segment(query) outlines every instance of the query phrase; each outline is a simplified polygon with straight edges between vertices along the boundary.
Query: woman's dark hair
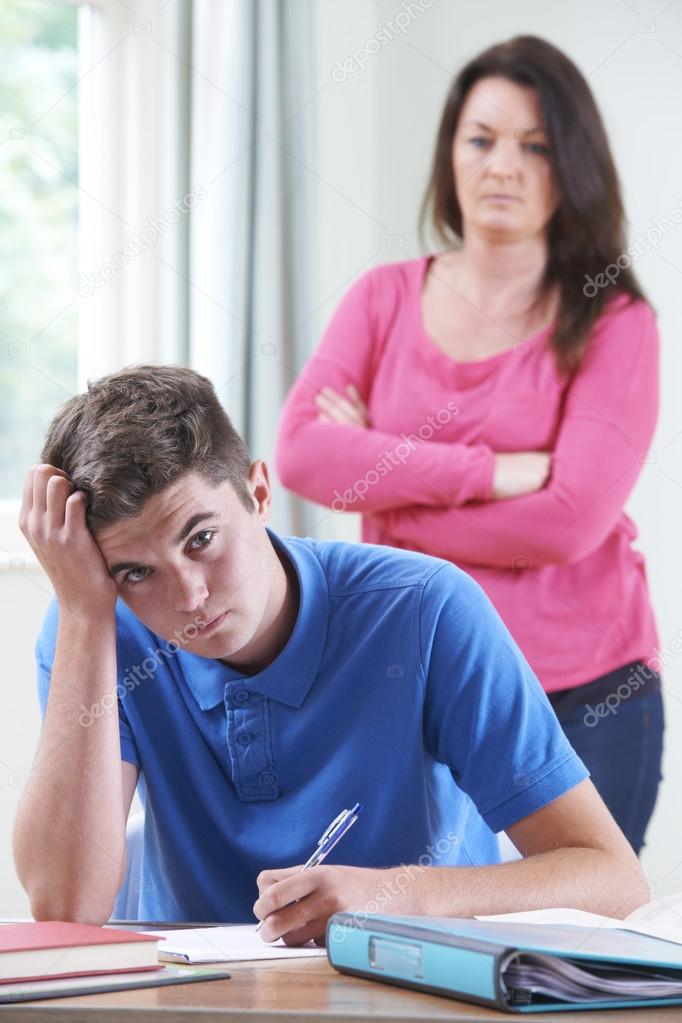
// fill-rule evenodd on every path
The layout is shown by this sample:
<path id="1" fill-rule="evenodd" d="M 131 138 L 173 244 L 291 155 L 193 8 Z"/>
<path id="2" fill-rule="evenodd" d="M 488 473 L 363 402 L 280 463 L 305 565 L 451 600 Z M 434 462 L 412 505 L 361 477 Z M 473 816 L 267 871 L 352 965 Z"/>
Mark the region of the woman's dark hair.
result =
<path id="1" fill-rule="evenodd" d="M 253 511 L 253 503 L 247 485 L 250 462 L 248 450 L 224 410 L 210 381 L 196 372 L 182 367 L 163 365 L 144 365 L 125 369 L 88 384 L 87 391 L 72 398 L 59 411 L 50 425 L 40 460 L 65 471 L 77 490 L 85 492 L 88 498 L 87 524 L 95 531 L 123 519 L 138 516 L 145 502 L 190 472 L 195 471 L 215 486 L 229 480 L 246 510 Z"/>
<path id="2" fill-rule="evenodd" d="M 534 307 L 539 307 L 555 285 L 559 286 L 560 302 L 555 327 L 549 342 L 556 356 L 558 369 L 569 373 L 577 368 L 585 352 L 594 326 L 612 297 L 610 288 L 588 284 L 608 269 L 616 266 L 619 292 L 635 300 L 645 298 L 632 272 L 625 239 L 624 216 L 619 183 L 601 116 L 585 78 L 567 56 L 543 39 L 533 36 L 520 36 L 489 48 L 469 62 L 457 75 L 448 94 L 438 132 L 432 172 L 422 203 L 420 221 L 431 219 L 438 238 L 449 244 L 463 240 L 462 214 L 455 191 L 452 162 L 452 144 L 465 98 L 474 84 L 485 77 L 498 76 L 535 89 L 550 140 L 552 165 L 558 193 L 558 205 L 548 225 L 548 260 Z M 583 289 L 594 293 L 590 298 Z"/>

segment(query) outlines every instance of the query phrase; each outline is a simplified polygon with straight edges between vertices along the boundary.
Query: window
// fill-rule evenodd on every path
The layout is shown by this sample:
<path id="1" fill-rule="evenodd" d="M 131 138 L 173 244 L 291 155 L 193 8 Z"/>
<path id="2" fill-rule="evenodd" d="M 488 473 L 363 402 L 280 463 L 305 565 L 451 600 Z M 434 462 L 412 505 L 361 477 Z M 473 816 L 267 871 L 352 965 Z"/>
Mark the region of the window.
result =
<path id="1" fill-rule="evenodd" d="M 132 363 L 183 361 L 187 350 L 189 229 L 186 217 L 129 260 L 129 240 L 142 232 L 149 218 L 159 218 L 193 187 L 189 180 L 190 115 L 178 118 L 177 109 L 189 110 L 191 35 L 187 33 L 188 9 L 162 3 L 151 18 L 139 18 L 133 6 L 116 0 L 0 0 L 0 377 L 0 573 L 4 561 L 36 567 L 16 521 L 26 468 L 39 457 L 47 426 L 62 403 L 83 390 L 87 382 Z M 96 272 L 104 282 L 84 287 Z M 106 278 L 104 267 L 117 269 Z"/>
<path id="2" fill-rule="evenodd" d="M 76 291 L 78 271 L 78 6 L 35 0 L 4 0 L 0 7 L 0 366 L 0 498 L 6 501 L 19 499 L 27 467 L 38 458 L 47 425 L 58 407 L 78 390 L 78 305 Z"/>

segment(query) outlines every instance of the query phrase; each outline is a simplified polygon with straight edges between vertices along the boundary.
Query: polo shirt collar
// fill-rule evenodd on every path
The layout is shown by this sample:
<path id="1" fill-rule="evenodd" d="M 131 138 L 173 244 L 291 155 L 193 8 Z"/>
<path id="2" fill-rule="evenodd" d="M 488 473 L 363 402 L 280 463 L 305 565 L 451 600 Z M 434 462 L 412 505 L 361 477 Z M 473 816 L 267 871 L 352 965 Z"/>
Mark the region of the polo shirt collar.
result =
<path id="1" fill-rule="evenodd" d="M 326 577 L 317 556 L 307 543 L 280 537 L 272 530 L 266 529 L 274 546 L 284 552 L 294 566 L 299 581 L 299 608 L 293 631 L 286 645 L 272 663 L 257 675 L 245 675 L 218 660 L 206 658 L 181 650 L 177 653 L 187 685 L 202 710 L 210 710 L 224 701 L 226 683 L 241 681 L 244 687 L 267 698 L 295 708 L 301 707 L 317 674 L 326 642 L 329 616 L 329 595 Z"/>

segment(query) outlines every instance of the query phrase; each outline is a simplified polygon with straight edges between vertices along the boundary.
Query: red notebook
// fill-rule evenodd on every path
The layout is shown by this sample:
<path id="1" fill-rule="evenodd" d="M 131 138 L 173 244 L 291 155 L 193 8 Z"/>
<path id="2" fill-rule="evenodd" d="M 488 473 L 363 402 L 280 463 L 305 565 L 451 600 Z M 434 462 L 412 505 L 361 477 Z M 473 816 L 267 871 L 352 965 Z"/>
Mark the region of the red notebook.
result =
<path id="1" fill-rule="evenodd" d="M 154 935 L 68 922 L 46 921 L 8 924 L 0 924 L 0 984 L 19 981 L 160 969 L 157 945 L 161 939 Z"/>

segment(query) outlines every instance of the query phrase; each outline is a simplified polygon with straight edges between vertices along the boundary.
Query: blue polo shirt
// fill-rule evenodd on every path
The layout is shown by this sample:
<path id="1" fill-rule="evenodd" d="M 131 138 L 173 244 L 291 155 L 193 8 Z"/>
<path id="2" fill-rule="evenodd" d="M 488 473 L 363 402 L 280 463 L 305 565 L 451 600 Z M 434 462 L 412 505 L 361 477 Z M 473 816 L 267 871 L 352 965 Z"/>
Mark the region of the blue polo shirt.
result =
<path id="1" fill-rule="evenodd" d="M 146 919 L 252 922 L 258 871 L 304 863 L 332 818 L 357 801 L 365 805 L 363 814 L 327 861 L 382 869 L 402 864 L 471 866 L 498 862 L 496 833 L 550 802 L 587 777 L 587 771 L 567 741 L 536 678 L 481 588 L 468 575 L 441 559 L 387 547 L 279 537 L 270 531 L 271 541 L 293 562 L 300 585 L 300 608 L 288 645 L 264 671 L 248 677 L 218 661 L 194 655 L 154 635 L 119 601 L 117 608 L 118 699 L 107 709 L 83 707 L 81 726 L 91 727 L 98 712 L 119 713 L 121 757 L 140 767 L 139 791 L 146 811 L 139 914 Z M 44 714 L 55 644 L 57 607 L 51 606 L 37 644 L 39 695 Z"/>

